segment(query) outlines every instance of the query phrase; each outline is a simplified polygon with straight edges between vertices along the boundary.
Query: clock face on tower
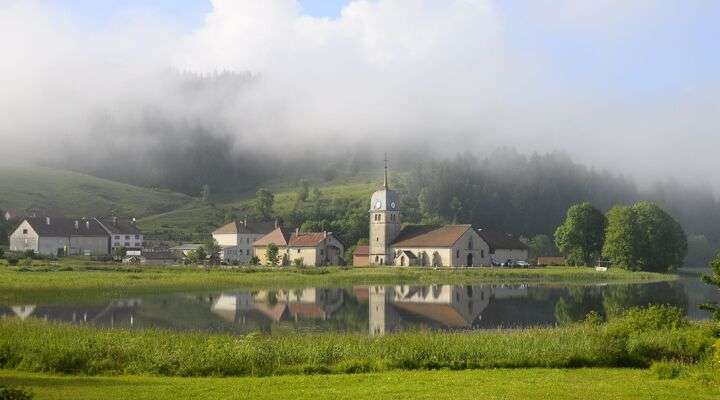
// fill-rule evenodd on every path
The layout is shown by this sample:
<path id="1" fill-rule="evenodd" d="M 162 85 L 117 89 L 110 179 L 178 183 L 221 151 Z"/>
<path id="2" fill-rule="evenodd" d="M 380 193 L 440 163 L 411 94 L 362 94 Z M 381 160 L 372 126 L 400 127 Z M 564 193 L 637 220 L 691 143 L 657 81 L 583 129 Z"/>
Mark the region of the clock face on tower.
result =
<path id="1" fill-rule="evenodd" d="M 377 201 L 375 204 L 375 208 L 378 209 L 379 209 L 383 206 L 382 205 L 381 201 Z"/>
<path id="2" fill-rule="evenodd" d="M 390 204 L 390 206 L 393 210 L 394 208 L 395 210 L 396 204 L 393 200 Z"/>

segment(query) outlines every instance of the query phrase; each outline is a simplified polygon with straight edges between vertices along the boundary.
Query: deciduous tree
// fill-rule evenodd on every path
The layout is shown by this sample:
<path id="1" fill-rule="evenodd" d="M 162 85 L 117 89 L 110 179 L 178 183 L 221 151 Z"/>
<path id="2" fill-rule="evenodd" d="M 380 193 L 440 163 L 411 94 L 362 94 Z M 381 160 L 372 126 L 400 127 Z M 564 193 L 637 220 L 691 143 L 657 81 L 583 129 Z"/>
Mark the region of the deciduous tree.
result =
<path id="1" fill-rule="evenodd" d="M 574 205 L 568 209 L 564 223 L 558 227 L 555 233 L 555 242 L 558 248 L 565 256 L 569 265 L 582 265 L 589 266 L 593 265 L 600 255 L 603 247 L 604 233 L 606 225 L 606 218 L 601 212 L 589 203 L 585 203 Z"/>

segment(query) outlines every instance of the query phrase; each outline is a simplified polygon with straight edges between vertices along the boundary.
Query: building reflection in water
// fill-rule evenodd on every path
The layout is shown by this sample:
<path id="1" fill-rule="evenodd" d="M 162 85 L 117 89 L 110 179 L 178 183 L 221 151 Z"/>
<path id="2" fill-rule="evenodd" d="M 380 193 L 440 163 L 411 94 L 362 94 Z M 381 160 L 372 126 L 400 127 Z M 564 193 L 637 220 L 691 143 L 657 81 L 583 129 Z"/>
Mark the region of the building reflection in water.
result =
<path id="1" fill-rule="evenodd" d="M 688 301 L 683 285 L 663 282 L 654 284 L 636 285 L 557 287 L 528 286 L 520 284 L 508 285 L 417 285 L 359 286 L 351 288 L 312 288 L 224 292 L 200 294 L 178 293 L 117 300 L 102 300 L 95 304 L 29 304 L 0 307 L 0 316 L 24 320 L 31 318 L 115 328 L 155 328 L 244 334 L 249 332 L 284 333 L 295 331 L 330 331 L 367 332 L 373 336 L 405 330 L 460 330 L 510 328 L 549 325 L 582 319 L 590 310 L 604 313 L 603 306 L 615 309 L 655 302 L 661 297 L 682 308 L 697 307 Z"/>

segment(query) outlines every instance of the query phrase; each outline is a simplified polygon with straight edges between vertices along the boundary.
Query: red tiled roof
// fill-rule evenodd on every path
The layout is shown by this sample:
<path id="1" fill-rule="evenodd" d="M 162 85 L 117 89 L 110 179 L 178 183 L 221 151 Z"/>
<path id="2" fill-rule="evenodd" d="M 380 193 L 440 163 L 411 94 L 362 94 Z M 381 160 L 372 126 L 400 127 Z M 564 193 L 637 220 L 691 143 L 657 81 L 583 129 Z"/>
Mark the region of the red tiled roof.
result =
<path id="1" fill-rule="evenodd" d="M 455 244 L 467 230 L 472 229 L 470 225 L 447 225 L 443 226 L 423 225 L 409 225 L 402 228 L 396 239 L 391 245 L 395 247 L 449 247 Z"/>
<path id="2" fill-rule="evenodd" d="M 266 246 L 272 243 L 279 246 L 310 247 L 314 247 L 321 243 L 331 233 L 318 232 L 320 233 L 288 233 L 284 228 L 279 227 L 261 238 L 254 242 L 253 246 Z"/>
<path id="3" fill-rule="evenodd" d="M 369 246 L 367 245 L 360 245 L 355 248 L 355 249 L 353 253 L 353 256 L 369 256 Z"/>
<path id="4" fill-rule="evenodd" d="M 233 221 L 215 230 L 213 234 L 263 234 L 267 234 L 275 229 L 275 224 L 271 222 L 239 221 Z"/>
<path id="5" fill-rule="evenodd" d="M 278 246 L 286 246 L 289 242 L 290 236 L 282 227 L 278 227 L 269 233 L 259 239 L 253 243 L 253 246 L 266 246 L 272 243 Z"/>
<path id="6" fill-rule="evenodd" d="M 456 328 L 469 326 L 471 321 L 467 321 L 455 308 L 450 305 L 444 304 L 418 303 L 402 302 L 394 302 L 393 306 L 400 309 L 435 321 L 447 327 L 454 327 Z"/>

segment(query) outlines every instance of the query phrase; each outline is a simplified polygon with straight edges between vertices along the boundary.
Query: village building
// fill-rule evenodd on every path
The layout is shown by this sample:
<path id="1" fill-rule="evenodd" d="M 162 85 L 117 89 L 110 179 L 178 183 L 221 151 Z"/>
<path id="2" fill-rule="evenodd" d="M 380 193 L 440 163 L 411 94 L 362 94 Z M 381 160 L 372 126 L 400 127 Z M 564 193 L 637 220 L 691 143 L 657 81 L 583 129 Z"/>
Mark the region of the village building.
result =
<path id="1" fill-rule="evenodd" d="M 110 238 L 108 234 L 98 221 L 94 219 L 75 219 L 52 217 L 32 217 L 23 219 L 10 236 L 10 250 L 20 252 L 31 250 L 38 254 L 57 256 L 72 255 L 84 255 L 89 256 L 108 255 L 110 251 Z"/>
<path id="2" fill-rule="evenodd" d="M 486 229 L 479 229 L 478 233 L 488 245 L 490 249 L 490 255 L 494 265 L 505 264 L 520 261 L 528 261 L 528 246 L 520 240 L 509 234 Z"/>
<path id="3" fill-rule="evenodd" d="M 293 233 L 288 232 L 285 228 L 279 227 L 256 241 L 253 245 L 255 255 L 261 264 L 268 264 L 267 249 L 271 243 L 279 247 L 279 265 L 289 265 L 299 260 L 304 266 L 340 265 L 343 261 L 344 245 L 333 236 L 332 232 L 318 232 L 302 233 L 297 230 Z"/>
<path id="4" fill-rule="evenodd" d="M 491 263 L 489 246 L 470 225 L 448 225 L 444 226 L 428 225 L 409 225 L 401 228 L 400 213 L 400 199 L 397 193 L 389 188 L 387 174 L 387 159 L 386 162 L 383 188 L 372 194 L 370 205 L 369 265 L 378 265 L 452 267 L 465 266 L 483 266 Z"/>
<path id="5" fill-rule="evenodd" d="M 369 266 L 369 245 L 358 245 L 353 252 L 352 257 L 353 255 L 353 266 Z"/>
<path id="6" fill-rule="evenodd" d="M 229 263 L 248 263 L 254 255 L 253 250 L 253 243 L 277 228 L 277 224 L 268 222 L 256 222 L 246 220 L 240 221 L 233 221 L 219 228 L 211 234 L 221 248 L 220 255 L 221 262 Z"/>
<path id="7" fill-rule="evenodd" d="M 118 218 L 119 217 L 110 217 L 106 218 L 98 218 L 97 221 L 110 237 L 111 251 L 122 248 L 129 250 L 142 250 L 144 243 L 144 238 L 142 233 L 136 225 L 134 218 L 130 220 Z"/>

